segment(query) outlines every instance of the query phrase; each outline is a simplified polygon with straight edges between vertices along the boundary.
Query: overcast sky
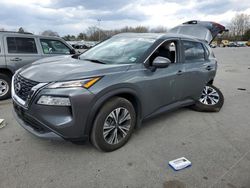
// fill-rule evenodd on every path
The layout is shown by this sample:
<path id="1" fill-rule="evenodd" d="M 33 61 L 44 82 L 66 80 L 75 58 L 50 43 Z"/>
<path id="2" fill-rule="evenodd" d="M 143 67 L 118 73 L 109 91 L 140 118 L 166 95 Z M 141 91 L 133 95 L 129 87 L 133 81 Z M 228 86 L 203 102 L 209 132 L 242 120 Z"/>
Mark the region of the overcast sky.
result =
<path id="1" fill-rule="evenodd" d="M 201 1 L 195 0 L 167 0 L 169 1 L 163 0 L 0 0 L 0 5 L 1 9 L 0 14 L 0 28 L 4 28 L 10 30 L 16 30 L 20 27 L 22 27 L 26 30 L 38 34 L 43 31 L 49 29 L 56 31 L 62 36 L 68 34 L 77 34 L 90 26 L 98 26 L 97 19 L 101 19 L 100 26 L 103 29 L 116 29 L 125 26 L 134 26 L 141 25 L 149 27 L 156 27 L 162 25 L 168 28 L 172 27 L 186 21 L 195 19 L 202 20 L 209 20 L 227 24 L 237 12 L 250 14 L 250 0 L 205 0 Z"/>

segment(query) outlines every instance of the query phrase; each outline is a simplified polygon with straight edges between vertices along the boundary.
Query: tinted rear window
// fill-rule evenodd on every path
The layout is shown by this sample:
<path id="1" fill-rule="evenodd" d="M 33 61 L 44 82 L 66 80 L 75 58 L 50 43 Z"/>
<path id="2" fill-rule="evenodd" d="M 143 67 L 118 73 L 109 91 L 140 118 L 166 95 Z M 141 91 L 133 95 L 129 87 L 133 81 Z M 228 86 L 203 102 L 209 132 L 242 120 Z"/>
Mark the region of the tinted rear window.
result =
<path id="1" fill-rule="evenodd" d="M 198 42 L 187 41 L 183 41 L 184 48 L 185 60 L 186 62 L 195 61 L 204 61 L 205 59 L 206 58 L 204 49 L 202 44 Z"/>
<path id="2" fill-rule="evenodd" d="M 21 53 L 36 54 L 37 52 L 36 44 L 34 39 L 33 38 L 29 38 L 13 37 L 7 37 L 8 53 Z"/>

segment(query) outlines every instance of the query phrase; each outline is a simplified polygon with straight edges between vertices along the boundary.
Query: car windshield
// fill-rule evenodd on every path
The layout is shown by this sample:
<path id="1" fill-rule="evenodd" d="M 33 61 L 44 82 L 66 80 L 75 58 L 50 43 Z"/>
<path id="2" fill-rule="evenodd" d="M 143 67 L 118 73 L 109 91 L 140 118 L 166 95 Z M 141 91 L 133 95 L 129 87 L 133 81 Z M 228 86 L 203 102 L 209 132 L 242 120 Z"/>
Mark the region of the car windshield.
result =
<path id="1" fill-rule="evenodd" d="M 156 40 L 151 38 L 129 37 L 113 37 L 99 44 L 91 49 L 90 49 L 84 53 L 80 56 L 80 59 L 84 60 L 88 60 L 96 63 L 113 64 L 126 64 L 135 63 L 146 51 L 154 42 Z"/>

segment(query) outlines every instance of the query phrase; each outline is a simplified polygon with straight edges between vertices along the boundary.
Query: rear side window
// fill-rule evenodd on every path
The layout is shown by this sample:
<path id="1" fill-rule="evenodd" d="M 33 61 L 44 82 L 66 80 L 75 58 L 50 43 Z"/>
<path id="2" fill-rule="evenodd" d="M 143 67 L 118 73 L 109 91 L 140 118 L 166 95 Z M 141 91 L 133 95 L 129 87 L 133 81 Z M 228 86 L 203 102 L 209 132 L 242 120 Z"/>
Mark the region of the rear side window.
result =
<path id="1" fill-rule="evenodd" d="M 183 41 L 184 50 L 185 60 L 186 62 L 199 61 L 205 61 L 206 55 L 205 57 L 205 52 L 204 48 L 202 44 L 198 42 L 187 41 Z"/>
<path id="2" fill-rule="evenodd" d="M 9 53 L 22 53 L 33 54 L 37 54 L 37 50 L 36 45 L 34 38 L 30 38 L 12 37 L 7 37 L 8 54 Z"/>
<path id="3" fill-rule="evenodd" d="M 65 44 L 60 41 L 56 40 L 45 39 L 41 39 L 40 41 L 42 46 L 43 52 L 45 54 L 70 54 L 70 50 Z"/>

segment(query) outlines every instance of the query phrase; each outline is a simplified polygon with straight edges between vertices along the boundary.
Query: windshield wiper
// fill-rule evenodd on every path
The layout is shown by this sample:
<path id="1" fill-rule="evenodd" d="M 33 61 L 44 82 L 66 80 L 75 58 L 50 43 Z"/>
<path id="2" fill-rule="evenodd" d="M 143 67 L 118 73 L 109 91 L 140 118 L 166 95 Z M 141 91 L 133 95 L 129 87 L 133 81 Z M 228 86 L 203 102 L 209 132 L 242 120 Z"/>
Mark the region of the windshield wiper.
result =
<path id="1" fill-rule="evenodd" d="M 96 63 L 103 64 L 107 64 L 99 60 L 95 59 L 82 59 L 84 60 Z"/>

